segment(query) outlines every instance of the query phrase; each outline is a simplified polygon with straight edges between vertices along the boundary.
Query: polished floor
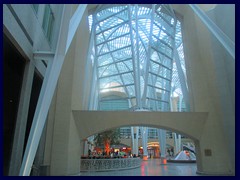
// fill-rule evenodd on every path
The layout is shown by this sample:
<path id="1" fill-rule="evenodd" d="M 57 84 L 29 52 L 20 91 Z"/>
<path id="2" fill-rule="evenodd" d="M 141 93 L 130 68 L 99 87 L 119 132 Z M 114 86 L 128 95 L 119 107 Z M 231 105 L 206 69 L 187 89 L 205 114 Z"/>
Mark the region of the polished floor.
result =
<path id="1" fill-rule="evenodd" d="M 172 163 L 162 164 L 160 159 L 150 159 L 146 161 L 142 161 L 141 166 L 138 168 L 125 170 L 102 172 L 82 172 L 81 171 L 80 176 L 198 176 L 198 174 L 196 174 L 197 166 L 196 168 L 196 163 Z"/>

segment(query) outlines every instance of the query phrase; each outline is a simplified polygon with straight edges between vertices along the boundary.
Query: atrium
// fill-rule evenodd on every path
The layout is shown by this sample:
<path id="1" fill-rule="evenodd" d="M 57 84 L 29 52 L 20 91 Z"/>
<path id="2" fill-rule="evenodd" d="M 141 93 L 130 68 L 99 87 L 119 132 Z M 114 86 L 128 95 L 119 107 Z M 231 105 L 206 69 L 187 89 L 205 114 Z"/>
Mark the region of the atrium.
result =
<path id="1" fill-rule="evenodd" d="M 122 151 L 131 157 L 139 157 L 130 161 L 138 160 L 137 165 L 129 174 L 136 175 L 235 175 L 235 5 L 231 4 L 81 4 L 65 4 L 3 4 L 4 95 L 4 176 L 11 176 L 42 176 L 88 175 L 82 171 L 87 166 L 83 162 L 94 161 L 84 159 L 92 153 L 103 153 L 106 149 L 95 144 L 96 135 L 108 131 L 115 130 L 119 132 L 120 144 L 111 144 L 111 151 L 115 152 Z M 149 165 L 155 174 L 137 172 L 152 162 L 166 166 L 181 153 L 187 150 L 194 155 L 196 163 L 188 167 L 191 174 L 170 173 L 174 171 L 169 166 L 169 172 L 159 173 L 165 170 Z M 93 172 L 96 177 L 99 172 Z"/>

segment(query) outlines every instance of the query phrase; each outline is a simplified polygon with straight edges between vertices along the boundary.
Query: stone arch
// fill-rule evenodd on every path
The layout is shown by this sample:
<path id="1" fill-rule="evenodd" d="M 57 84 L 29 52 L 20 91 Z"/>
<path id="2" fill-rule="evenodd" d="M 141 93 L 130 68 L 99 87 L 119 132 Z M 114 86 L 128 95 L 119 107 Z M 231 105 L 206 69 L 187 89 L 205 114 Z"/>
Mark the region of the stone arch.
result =
<path id="1" fill-rule="evenodd" d="M 183 134 L 189 137 L 194 140 L 200 140 L 201 135 L 204 128 L 205 122 L 208 116 L 208 113 L 202 112 L 153 112 L 143 111 L 139 112 L 121 111 L 73 111 L 73 115 L 78 131 L 80 140 L 97 133 L 111 129 L 119 127 L 128 126 L 147 126 L 166 129 Z"/>
<path id="2" fill-rule="evenodd" d="M 77 127 L 80 141 L 85 139 L 85 138 L 97 133 L 99 133 L 107 130 L 125 126 L 145 126 L 165 129 L 182 134 L 187 136 L 193 140 L 195 145 L 197 162 L 197 167 L 198 171 L 202 169 L 201 154 L 201 148 L 200 146 L 201 138 L 206 121 L 208 117 L 208 113 L 204 112 L 158 112 L 140 111 L 136 112 L 122 111 L 79 111 L 75 110 L 77 111 L 72 111 L 75 122 Z"/>
<path id="3" fill-rule="evenodd" d="M 113 127 L 115 126 L 102 130 L 102 129 L 94 133 L 93 133 L 90 135 L 81 139 L 81 140 L 85 140 L 88 137 L 96 134 L 101 133 L 105 131 L 111 130 L 124 127 L 131 126 L 140 126 L 154 128 L 168 130 L 172 132 L 174 132 L 188 137 L 194 141 L 194 142 L 198 140 L 199 139 L 197 139 L 191 135 L 187 134 L 184 132 L 178 130 L 174 128 L 170 128 L 165 126 L 151 125 L 150 125 L 146 123 L 147 124 L 135 124 L 127 125 L 117 126 Z"/>

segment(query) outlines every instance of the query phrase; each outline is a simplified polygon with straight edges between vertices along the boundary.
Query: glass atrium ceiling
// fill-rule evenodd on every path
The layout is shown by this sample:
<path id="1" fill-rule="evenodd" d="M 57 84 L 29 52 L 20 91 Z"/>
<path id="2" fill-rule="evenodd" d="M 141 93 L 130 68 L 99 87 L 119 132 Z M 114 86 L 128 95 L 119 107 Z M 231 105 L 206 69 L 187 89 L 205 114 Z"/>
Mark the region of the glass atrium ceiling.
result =
<path id="1" fill-rule="evenodd" d="M 96 99 L 103 101 L 102 97 L 109 92 L 118 92 L 122 94 L 113 100 L 124 99 L 128 100 L 130 109 L 148 109 L 158 111 L 170 111 L 170 96 L 183 96 L 181 83 L 186 85 L 186 77 L 180 21 L 178 21 L 171 6 L 155 4 L 147 5 L 107 5 L 98 5 L 95 11 L 89 17 L 89 21 L 91 33 L 90 59 L 93 64 L 95 75 L 93 81 L 97 94 Z M 179 63 L 176 63 L 176 59 L 175 48 L 178 53 L 178 59 Z"/>

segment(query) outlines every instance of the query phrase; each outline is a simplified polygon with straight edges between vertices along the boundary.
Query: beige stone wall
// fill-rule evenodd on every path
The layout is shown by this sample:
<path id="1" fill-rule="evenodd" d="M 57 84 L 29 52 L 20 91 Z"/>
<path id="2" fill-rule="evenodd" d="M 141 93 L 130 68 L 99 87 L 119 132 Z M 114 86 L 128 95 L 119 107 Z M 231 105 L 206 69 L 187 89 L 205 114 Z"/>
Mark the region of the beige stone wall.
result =
<path id="1" fill-rule="evenodd" d="M 227 148 L 228 144 L 225 137 L 228 135 L 224 131 L 224 127 L 221 119 L 226 117 L 221 116 L 222 109 L 219 107 L 223 102 L 221 99 L 227 102 L 232 98 L 228 95 L 227 95 L 229 91 L 222 86 L 228 86 L 228 82 L 223 79 L 218 79 L 217 71 L 221 71 L 223 75 L 227 68 L 222 65 L 220 70 L 218 65 L 221 60 L 217 61 L 214 61 L 214 55 L 215 47 L 218 46 L 218 42 L 212 43 L 212 40 L 215 39 L 199 19 L 199 18 L 195 16 L 190 8 L 186 7 L 184 10 L 183 31 L 183 38 L 188 82 L 190 92 L 191 106 L 191 111 L 205 112 L 209 112 L 209 116 L 205 126 L 204 131 L 199 144 L 201 156 L 201 160 L 199 161 L 202 165 L 199 164 L 199 171 L 210 173 L 230 173 L 234 171 L 233 165 L 230 161 L 232 154 L 230 154 Z M 212 152 L 212 156 L 206 156 L 204 152 L 209 148 Z M 234 122 L 234 114 L 229 113 L 231 120 L 225 124 L 228 124 Z M 227 52 L 223 49 L 217 52 L 223 55 Z M 221 92 L 220 88 L 224 88 L 226 90 Z M 229 61 L 229 59 L 225 59 L 225 61 Z M 233 107 L 225 107 L 229 109 Z M 233 79 L 231 77 L 230 83 Z M 234 131 L 233 126 L 231 129 Z M 230 77 L 226 74 L 227 77 Z"/>
<path id="2" fill-rule="evenodd" d="M 87 86 L 87 89 L 91 88 L 89 84 L 84 84 L 85 65 L 86 61 L 89 38 L 88 24 L 87 19 L 87 11 L 86 11 L 83 19 L 78 29 L 74 39 L 65 58 L 62 70 L 59 78 L 58 83 L 49 113 L 48 120 L 47 146 L 45 149 L 45 165 L 50 165 L 50 175 L 69 175 L 78 174 L 80 170 L 80 160 L 81 148 L 80 141 L 76 127 L 75 122 L 72 116 L 72 110 L 74 109 L 81 110 L 85 108 L 82 103 L 83 99 L 83 87 Z M 86 94 L 89 94 L 88 90 Z"/>

